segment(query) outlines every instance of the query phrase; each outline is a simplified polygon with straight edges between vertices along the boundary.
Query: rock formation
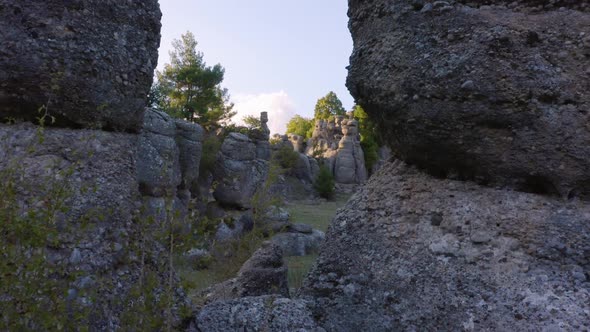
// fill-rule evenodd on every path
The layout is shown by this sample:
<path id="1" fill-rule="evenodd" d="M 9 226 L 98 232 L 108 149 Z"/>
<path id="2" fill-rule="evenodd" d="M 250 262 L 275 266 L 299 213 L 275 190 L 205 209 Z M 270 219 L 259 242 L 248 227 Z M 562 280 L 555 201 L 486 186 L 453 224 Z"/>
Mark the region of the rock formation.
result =
<path id="1" fill-rule="evenodd" d="M 316 267 L 304 286 L 303 296 L 316 304 L 314 315 L 321 318 L 320 325 L 329 331 L 455 330 L 582 330 L 590 328 L 590 206 L 585 202 L 568 202 L 532 194 L 481 187 L 473 183 L 436 179 L 400 162 L 386 164 L 350 201 L 345 209 L 339 211 L 329 230 Z"/>
<path id="2" fill-rule="evenodd" d="M 0 63 L 0 121 L 5 122 L 8 118 L 36 121 L 40 106 L 46 106 L 49 114 L 56 118 L 56 125 L 68 127 L 103 128 L 137 132 L 141 128 L 147 93 L 152 83 L 153 71 L 157 63 L 160 38 L 160 12 L 157 0 L 135 1 L 108 0 L 104 1 L 32 1 L 0 0 L 0 39 L 2 39 Z"/>
<path id="3" fill-rule="evenodd" d="M 367 179 L 367 171 L 365 167 L 365 163 L 363 151 L 360 144 L 358 128 L 358 122 L 355 120 L 343 120 L 341 124 L 343 136 L 339 142 L 338 149 L 334 164 L 334 170 L 335 180 L 337 183 L 348 184 L 357 184 L 364 183 Z"/>
<path id="4" fill-rule="evenodd" d="M 332 172 L 337 183 L 344 184 L 362 184 L 367 180 L 368 174 L 365 166 L 364 155 L 363 151 L 360 145 L 360 138 L 358 130 L 358 122 L 349 115 L 350 119 L 348 119 L 343 116 L 337 116 L 333 119 L 329 120 L 318 120 L 316 121 L 312 138 L 308 140 L 305 155 L 323 159 L 326 165 Z"/>
<path id="5" fill-rule="evenodd" d="M 350 28 L 355 44 L 347 85 L 352 94 L 379 126 L 384 136 L 399 157 L 426 170 L 435 175 L 474 180 L 481 184 L 505 186 L 525 191 L 560 195 L 564 197 L 587 197 L 590 193 L 590 122 L 589 65 L 590 47 L 588 3 L 576 1 L 440 1 L 380 0 L 366 1 L 350 0 Z"/>
<path id="6" fill-rule="evenodd" d="M 226 206 L 240 208 L 251 208 L 251 200 L 257 190 L 264 182 L 268 173 L 268 161 L 261 159 L 257 159 L 257 150 L 256 145 L 251 139 L 244 135 L 239 133 L 230 133 L 224 141 L 216 163 L 216 167 L 214 171 L 214 178 L 217 183 L 213 195 L 218 202 Z"/>
<path id="7" fill-rule="evenodd" d="M 265 242 L 241 268 L 236 277 L 217 285 L 215 285 L 204 291 L 205 304 L 247 297 L 270 295 L 277 295 L 285 297 L 289 297 L 289 292 L 287 278 L 287 268 L 283 260 L 283 252 L 279 246 L 270 242 Z"/>
<path id="8" fill-rule="evenodd" d="M 463 1 L 349 0 L 350 27 L 354 42 L 347 87 L 383 132 L 400 161 L 386 163 L 334 218 L 318 261 L 299 294 L 314 306 L 313 314 L 327 331 L 456 330 L 478 331 L 529 330 L 589 330 L 590 324 L 590 211 L 589 197 L 590 131 L 588 113 L 588 41 L 586 36 L 590 21 L 587 5 L 572 1 Z"/>
<path id="9" fill-rule="evenodd" d="M 10 280 L 10 288 L 0 287 L 0 305 L 3 309 L 0 326 L 8 326 L 7 330 L 42 330 L 65 329 L 114 330 L 143 327 L 134 324 L 133 318 L 146 322 L 168 310 L 167 318 L 177 324 L 184 295 L 168 265 L 167 246 L 160 242 L 150 223 L 140 213 L 142 195 L 157 198 L 184 196 L 177 189 L 188 189 L 195 176 L 185 166 L 190 154 L 198 152 L 199 130 L 188 124 L 176 122 L 160 113 L 150 111 L 144 120 L 146 100 L 157 58 L 161 14 L 156 0 L 138 1 L 30 1 L 25 4 L 18 1 L 0 0 L 0 34 L 2 41 L 0 63 L 0 121 L 11 123 L 0 125 L 0 170 L 3 185 L 9 184 L 12 189 L 2 192 L 2 223 L 3 242 L 18 222 L 26 227 L 26 233 L 17 233 L 2 245 L 12 248 L 3 252 L 3 263 L 14 266 L 14 271 L 3 271 L 2 281 Z M 42 118 L 43 126 L 22 122 Z M 4 214 L 12 209 L 3 204 L 11 204 L 19 213 Z M 25 241 L 31 236 L 39 237 L 34 243 Z M 12 292 L 27 291 L 12 298 Z M 139 309 L 145 317 L 136 317 Z M 32 262 L 35 270 L 29 273 Z M 147 295 L 140 300 L 137 294 Z"/>
<path id="10" fill-rule="evenodd" d="M 267 125 L 268 121 L 268 112 L 261 112 L 260 118 L 261 128 L 256 128 L 250 132 L 249 137 L 255 141 L 256 147 L 256 155 L 258 159 L 270 160 L 271 154 L 270 141 L 269 143 L 270 135 L 270 130 Z"/>

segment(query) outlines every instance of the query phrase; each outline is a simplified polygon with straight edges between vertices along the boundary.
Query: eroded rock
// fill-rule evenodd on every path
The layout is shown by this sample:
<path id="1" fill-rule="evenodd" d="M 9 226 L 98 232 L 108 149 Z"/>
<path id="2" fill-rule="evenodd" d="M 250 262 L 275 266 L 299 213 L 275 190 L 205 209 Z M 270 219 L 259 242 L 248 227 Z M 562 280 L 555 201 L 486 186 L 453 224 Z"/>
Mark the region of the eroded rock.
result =
<path id="1" fill-rule="evenodd" d="M 0 122 L 12 118 L 36 121 L 40 107 L 47 106 L 47 112 L 56 118 L 56 125 L 64 127 L 84 127 L 97 129 L 101 128 L 137 132 L 141 128 L 146 99 L 157 63 L 160 38 L 160 20 L 161 14 L 157 0 L 136 1 L 100 0 L 84 1 L 31 1 L 1 0 L 0 5 L 0 36 L 2 40 L 0 65 Z"/>

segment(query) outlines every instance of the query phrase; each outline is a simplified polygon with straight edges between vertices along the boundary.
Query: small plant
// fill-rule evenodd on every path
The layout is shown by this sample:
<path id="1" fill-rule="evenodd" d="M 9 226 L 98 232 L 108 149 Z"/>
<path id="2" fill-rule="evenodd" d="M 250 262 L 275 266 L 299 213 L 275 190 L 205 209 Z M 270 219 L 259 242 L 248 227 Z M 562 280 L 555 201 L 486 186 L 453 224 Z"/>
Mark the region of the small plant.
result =
<path id="1" fill-rule="evenodd" d="M 292 149 L 292 148 L 287 145 L 283 145 L 272 155 L 272 162 L 285 170 L 291 170 L 295 168 L 299 159 L 299 154 Z"/>
<path id="2" fill-rule="evenodd" d="M 203 148 L 200 163 L 200 175 L 204 175 L 208 173 L 213 171 L 217 159 L 217 155 L 221 147 L 222 142 L 217 136 L 213 135 L 209 135 L 204 138 L 203 144 Z"/>
<path id="3" fill-rule="evenodd" d="M 334 197 L 335 190 L 334 189 L 335 185 L 335 181 L 333 176 L 331 172 L 326 165 L 321 165 L 318 175 L 315 180 L 314 188 L 321 197 L 328 199 L 330 199 Z"/>

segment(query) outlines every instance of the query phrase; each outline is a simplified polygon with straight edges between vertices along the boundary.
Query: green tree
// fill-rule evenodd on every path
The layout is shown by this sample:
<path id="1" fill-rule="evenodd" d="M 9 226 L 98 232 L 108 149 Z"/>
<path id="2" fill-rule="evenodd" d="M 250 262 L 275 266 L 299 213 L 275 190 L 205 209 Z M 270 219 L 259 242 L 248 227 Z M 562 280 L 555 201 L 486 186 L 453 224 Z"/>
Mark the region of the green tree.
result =
<path id="1" fill-rule="evenodd" d="M 321 164 L 318 175 L 315 180 L 314 184 L 314 188 L 320 196 L 327 199 L 331 199 L 334 195 L 335 191 L 335 181 L 333 176 L 331 172 L 327 166 Z"/>
<path id="2" fill-rule="evenodd" d="M 189 121 L 199 123 L 205 126 L 223 124 L 236 114 L 232 111 L 233 105 L 229 101 L 228 90 L 221 87 L 225 71 L 223 67 L 219 64 L 212 67 L 206 65 L 203 59 L 203 54 L 196 49 L 198 44 L 191 32 L 181 35 L 181 39 L 172 41 L 173 49 L 170 53 L 170 63 L 166 64 L 162 72 L 157 72 L 157 80 L 150 94 L 150 102 L 157 105 L 162 109 L 175 117 L 183 118 Z"/>
<path id="3" fill-rule="evenodd" d="M 314 119 L 318 120 L 321 119 L 327 120 L 330 116 L 341 115 L 345 115 L 346 112 L 342 104 L 342 103 L 334 92 L 330 91 L 327 95 L 319 99 L 316 104 L 314 114 Z"/>
<path id="4" fill-rule="evenodd" d="M 247 115 L 242 118 L 242 120 L 247 128 L 251 130 L 254 129 L 260 128 L 262 127 L 262 123 L 259 117 L 256 117 L 252 115 Z"/>
<path id="5" fill-rule="evenodd" d="M 287 124 L 287 134 L 296 134 L 305 138 L 305 139 L 310 138 L 313 131 L 313 120 L 311 119 L 305 118 L 299 115 L 296 115 L 292 118 L 291 118 Z"/>
<path id="6" fill-rule="evenodd" d="M 380 140 L 377 129 L 373 122 L 369 119 L 368 115 L 360 105 L 355 105 L 353 109 L 353 116 L 359 121 L 359 130 L 361 138 L 361 145 L 363 149 L 366 167 L 370 171 L 373 166 L 379 160 L 378 152 Z"/>

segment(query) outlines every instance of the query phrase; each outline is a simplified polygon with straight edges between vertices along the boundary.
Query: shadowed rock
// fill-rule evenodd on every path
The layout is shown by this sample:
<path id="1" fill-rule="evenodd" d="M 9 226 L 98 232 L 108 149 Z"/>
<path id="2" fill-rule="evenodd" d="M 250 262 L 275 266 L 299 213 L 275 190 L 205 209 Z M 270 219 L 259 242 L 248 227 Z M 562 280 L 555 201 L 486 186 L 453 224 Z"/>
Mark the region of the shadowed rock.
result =
<path id="1" fill-rule="evenodd" d="M 396 154 L 405 161 L 419 166 L 438 176 L 475 180 L 482 184 L 507 186 L 528 192 L 590 198 L 590 98 L 589 62 L 590 48 L 588 2 L 573 1 L 517 1 L 512 4 L 504 1 L 460 1 L 473 6 L 468 6 L 452 1 L 421 2 L 406 0 L 379 0 L 367 1 L 351 0 L 349 14 L 354 45 L 347 85 L 352 94 L 378 126 Z M 478 6 L 485 3 L 508 5 L 500 7 Z"/>
<path id="2" fill-rule="evenodd" d="M 160 39 L 160 20 L 161 14 L 157 0 L 133 1 L 106 0 L 68 1 L 33 1 L 1 0 L 0 5 L 0 83 L 0 122 L 10 118 L 34 120 L 39 116 L 38 109 L 43 105 L 47 106 L 49 114 L 56 117 L 56 126 L 101 128 L 136 132 L 141 128 L 147 93 L 152 83 L 153 71 L 156 66 Z"/>

